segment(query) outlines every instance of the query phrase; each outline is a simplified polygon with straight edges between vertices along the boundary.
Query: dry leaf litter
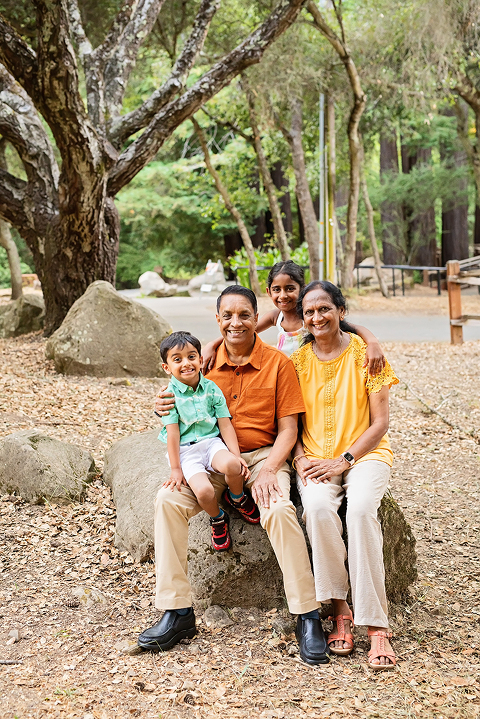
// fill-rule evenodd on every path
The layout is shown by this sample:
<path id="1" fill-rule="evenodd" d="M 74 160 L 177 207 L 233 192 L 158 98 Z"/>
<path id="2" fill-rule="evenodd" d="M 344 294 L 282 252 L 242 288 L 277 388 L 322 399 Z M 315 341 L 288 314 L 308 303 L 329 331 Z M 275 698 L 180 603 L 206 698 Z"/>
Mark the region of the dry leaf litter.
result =
<path id="1" fill-rule="evenodd" d="M 407 605 L 391 606 L 391 624 L 399 663 L 396 672 L 374 674 L 366 665 L 368 646 L 364 630 L 357 630 L 356 652 L 348 658 L 334 658 L 329 666 L 311 667 L 299 661 L 293 634 L 283 634 L 278 617 L 287 611 L 229 610 L 234 625 L 222 629 L 206 626 L 199 611 L 198 637 L 163 654 L 132 653 L 137 634 L 160 618 L 153 607 L 154 565 L 138 563 L 114 547 L 115 510 L 110 492 L 97 477 L 82 504 L 31 506 L 14 496 L 2 496 L 0 503 L 0 710 L 5 719 L 78 717 L 82 719 L 241 717 L 277 718 L 302 717 L 399 717 L 470 718 L 480 716 L 480 549 L 478 504 L 480 483 L 480 391 L 479 386 L 480 342 L 454 347 L 444 344 L 389 344 L 385 349 L 402 382 L 392 390 L 390 435 L 396 455 L 391 485 L 417 538 L 419 576 Z M 143 379 L 126 381 L 58 376 L 44 358 L 44 339 L 38 334 L 0 342 L 0 434 L 35 427 L 55 438 L 79 444 L 92 452 L 101 472 L 103 452 L 117 438 L 156 426 L 151 403 L 160 381 Z"/>

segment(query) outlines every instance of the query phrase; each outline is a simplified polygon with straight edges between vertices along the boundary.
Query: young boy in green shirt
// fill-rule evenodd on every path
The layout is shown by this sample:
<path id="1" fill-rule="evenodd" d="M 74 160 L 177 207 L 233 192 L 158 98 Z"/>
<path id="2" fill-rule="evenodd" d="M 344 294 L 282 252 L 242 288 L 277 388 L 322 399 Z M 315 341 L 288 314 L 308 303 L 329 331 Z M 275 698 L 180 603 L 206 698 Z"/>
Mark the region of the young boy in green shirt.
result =
<path id="1" fill-rule="evenodd" d="M 229 517 L 218 505 L 214 490 L 207 473 L 213 471 L 224 474 L 229 493 L 228 502 L 238 510 L 246 521 L 253 524 L 260 523 L 259 511 L 249 492 L 244 490 L 244 481 L 249 479 L 250 473 L 240 451 L 224 395 L 216 384 L 201 374 L 202 359 L 200 341 L 188 332 L 174 332 L 161 343 L 160 350 L 163 368 L 171 377 L 168 389 L 175 397 L 175 407 L 162 420 L 164 426 L 159 435 L 159 439 L 167 444 L 167 455 L 171 469 L 170 478 L 164 483 L 164 487 L 180 491 L 182 486 L 189 485 L 199 504 L 210 516 L 212 548 L 216 551 L 225 551 L 230 548 Z"/>

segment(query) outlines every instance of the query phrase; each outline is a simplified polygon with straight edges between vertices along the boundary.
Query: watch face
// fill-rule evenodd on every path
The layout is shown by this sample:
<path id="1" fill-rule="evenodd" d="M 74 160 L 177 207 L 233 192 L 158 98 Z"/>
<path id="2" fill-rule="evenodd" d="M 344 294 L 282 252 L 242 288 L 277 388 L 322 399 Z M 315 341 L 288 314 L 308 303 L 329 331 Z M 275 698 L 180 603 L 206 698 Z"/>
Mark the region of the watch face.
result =
<path id="1" fill-rule="evenodd" d="M 346 451 L 343 455 L 345 459 L 349 462 L 353 462 L 355 461 L 353 456 L 351 453 L 347 452 Z"/>

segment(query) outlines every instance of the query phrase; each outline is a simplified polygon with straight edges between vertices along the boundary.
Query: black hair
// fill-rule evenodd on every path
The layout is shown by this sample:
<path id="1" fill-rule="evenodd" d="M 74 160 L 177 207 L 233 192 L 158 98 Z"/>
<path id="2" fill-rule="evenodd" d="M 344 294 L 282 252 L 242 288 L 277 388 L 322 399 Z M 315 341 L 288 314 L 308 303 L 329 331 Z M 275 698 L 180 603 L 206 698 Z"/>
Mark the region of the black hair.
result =
<path id="1" fill-rule="evenodd" d="M 251 304 L 255 314 L 258 312 L 257 298 L 252 290 L 241 285 L 232 285 L 225 288 L 222 292 L 217 299 L 217 314 L 220 310 L 221 301 L 225 295 L 235 294 L 244 296 Z"/>
<path id="2" fill-rule="evenodd" d="M 161 343 L 160 348 L 160 352 L 162 360 L 165 364 L 167 362 L 168 352 L 176 347 L 183 349 L 188 344 L 192 345 L 197 350 L 199 355 L 201 356 L 201 343 L 197 338 L 188 332 L 184 331 L 177 331 L 166 337 Z"/>
<path id="3" fill-rule="evenodd" d="M 330 296 L 331 300 L 337 309 L 343 309 L 346 313 L 348 310 L 346 300 L 339 287 L 328 281 L 314 280 L 301 289 L 297 303 L 297 313 L 302 320 L 304 319 L 303 310 L 303 301 L 306 295 L 311 291 L 315 289 L 320 288 Z M 344 320 L 340 320 L 340 329 L 345 332 L 357 334 L 354 327 Z M 302 345 L 308 344 L 314 340 L 314 336 L 309 332 L 303 339 Z"/>
<path id="4" fill-rule="evenodd" d="M 286 274 L 303 289 L 305 282 L 304 269 L 291 260 L 284 261 L 278 262 L 270 269 L 267 281 L 267 287 L 270 288 L 276 276 L 280 274 Z"/>

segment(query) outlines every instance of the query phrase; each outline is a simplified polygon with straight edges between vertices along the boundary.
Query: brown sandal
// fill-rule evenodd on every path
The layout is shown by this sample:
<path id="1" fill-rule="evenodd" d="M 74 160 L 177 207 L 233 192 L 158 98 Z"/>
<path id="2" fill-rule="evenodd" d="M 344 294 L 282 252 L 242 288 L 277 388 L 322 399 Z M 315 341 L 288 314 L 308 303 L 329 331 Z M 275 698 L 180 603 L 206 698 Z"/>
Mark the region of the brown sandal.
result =
<path id="1" fill-rule="evenodd" d="M 385 638 L 390 639 L 392 636 L 392 632 L 387 632 L 380 630 L 374 630 L 367 629 L 369 639 L 374 636 L 379 637 L 379 646 L 377 651 L 371 649 L 368 653 L 368 665 L 372 670 L 377 671 L 393 670 L 396 665 L 396 658 L 394 652 L 385 650 Z M 381 656 L 390 659 L 391 663 L 387 664 L 376 664 L 372 663 L 371 659 L 379 659 Z"/>
<path id="2" fill-rule="evenodd" d="M 327 618 L 336 622 L 337 632 L 329 634 L 327 642 L 332 653 L 341 656 L 347 656 L 354 650 L 354 642 L 353 633 L 345 633 L 345 627 L 344 620 L 350 620 L 353 629 L 354 623 L 352 612 L 350 611 L 349 615 L 340 615 L 333 617 L 329 617 Z M 350 647 L 340 649 L 335 647 L 330 646 L 332 642 L 341 641 L 350 644 Z"/>

